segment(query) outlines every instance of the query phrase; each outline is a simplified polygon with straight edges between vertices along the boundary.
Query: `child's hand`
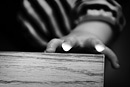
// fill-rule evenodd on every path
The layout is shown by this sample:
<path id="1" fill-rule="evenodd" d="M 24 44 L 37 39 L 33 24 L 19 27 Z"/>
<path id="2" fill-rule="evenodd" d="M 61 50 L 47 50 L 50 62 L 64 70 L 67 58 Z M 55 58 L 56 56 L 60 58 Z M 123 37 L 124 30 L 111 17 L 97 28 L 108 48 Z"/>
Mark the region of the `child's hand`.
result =
<path id="1" fill-rule="evenodd" d="M 83 31 L 84 30 L 80 29 L 82 27 L 79 27 L 79 29 L 72 31 L 70 34 L 59 39 L 53 39 L 49 42 L 45 51 L 46 52 L 56 52 L 56 50 L 58 47 L 62 47 L 64 43 L 65 44 L 71 45 L 70 46 L 69 50 L 70 49 L 71 50 L 71 46 L 72 48 L 73 49 L 77 51 L 75 52 L 80 51 L 78 52 L 82 51 L 78 49 L 80 48 L 81 49 L 85 51 L 83 52 L 87 52 L 90 51 L 92 53 L 99 53 L 97 52 L 105 54 L 106 57 L 110 60 L 113 67 L 115 68 L 119 68 L 118 60 L 116 55 L 115 54 L 110 48 L 106 47 L 102 41 L 97 37 L 98 36 L 94 34 L 86 31 L 87 30 Z M 98 25 L 100 29 L 101 29 L 100 25 Z M 72 50 L 71 53 L 72 52 L 73 52 Z M 97 29 L 98 31 L 98 28 Z"/>
<path id="2" fill-rule="evenodd" d="M 46 52 L 55 52 L 58 47 L 61 46 L 62 46 L 63 43 L 69 44 L 69 45 L 73 47 L 71 48 L 76 48 L 73 50 L 76 50 L 77 46 L 79 49 L 79 47 L 83 49 L 81 50 L 85 50 L 87 51 L 89 50 L 94 53 L 97 51 L 98 52 L 98 48 L 96 51 L 96 48 L 94 47 L 98 46 L 102 46 L 105 48 L 99 52 L 102 53 L 106 55 L 107 57 L 111 61 L 112 65 L 114 68 L 118 68 L 119 67 L 118 60 L 114 52 L 103 44 L 98 38 L 93 36 L 94 35 L 84 34 L 78 34 L 80 33 L 76 34 L 76 32 L 73 36 L 73 33 L 71 36 L 71 34 L 60 39 L 53 39 L 48 43 L 47 47 Z"/>

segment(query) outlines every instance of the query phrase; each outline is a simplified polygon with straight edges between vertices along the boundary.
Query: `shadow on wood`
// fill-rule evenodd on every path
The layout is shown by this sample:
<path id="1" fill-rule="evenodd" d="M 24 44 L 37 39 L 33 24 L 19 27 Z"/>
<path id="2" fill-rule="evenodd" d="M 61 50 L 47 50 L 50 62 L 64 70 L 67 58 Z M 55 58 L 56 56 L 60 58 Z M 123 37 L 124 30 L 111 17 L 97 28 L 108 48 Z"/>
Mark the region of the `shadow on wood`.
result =
<path id="1" fill-rule="evenodd" d="M 41 53 L 33 52 L 35 53 L 27 52 L 0 52 L 0 87 L 103 87 L 104 73 L 104 55 L 98 54 L 67 54 L 53 53 L 49 54 L 45 53 Z"/>

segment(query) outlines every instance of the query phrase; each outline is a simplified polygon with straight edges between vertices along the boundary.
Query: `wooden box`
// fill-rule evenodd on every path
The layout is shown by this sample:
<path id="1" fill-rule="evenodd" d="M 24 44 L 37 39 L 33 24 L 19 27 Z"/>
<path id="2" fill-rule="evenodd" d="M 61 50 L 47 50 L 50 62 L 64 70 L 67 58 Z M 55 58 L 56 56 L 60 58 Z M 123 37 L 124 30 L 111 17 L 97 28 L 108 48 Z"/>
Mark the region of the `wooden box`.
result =
<path id="1" fill-rule="evenodd" d="M 103 87 L 104 77 L 104 55 L 100 54 L 69 54 L 51 53 L 44 53 L 32 52 L 34 53 L 28 52 L 0 52 L 0 87 Z"/>

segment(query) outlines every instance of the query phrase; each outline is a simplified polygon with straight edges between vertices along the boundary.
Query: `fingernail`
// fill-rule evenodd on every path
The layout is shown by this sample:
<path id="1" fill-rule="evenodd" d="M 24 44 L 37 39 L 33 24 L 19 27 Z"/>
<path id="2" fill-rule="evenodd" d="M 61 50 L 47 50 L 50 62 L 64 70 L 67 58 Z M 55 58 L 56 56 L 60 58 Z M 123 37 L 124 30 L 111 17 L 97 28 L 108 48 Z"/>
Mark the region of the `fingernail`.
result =
<path id="1" fill-rule="evenodd" d="M 94 46 L 96 47 L 95 48 L 97 52 L 101 52 L 105 50 L 105 49 L 104 45 L 98 44 Z"/>
<path id="2" fill-rule="evenodd" d="M 65 42 L 61 44 L 63 45 L 62 46 L 63 50 L 67 52 L 68 51 L 73 47 L 69 44 L 70 43 Z"/>

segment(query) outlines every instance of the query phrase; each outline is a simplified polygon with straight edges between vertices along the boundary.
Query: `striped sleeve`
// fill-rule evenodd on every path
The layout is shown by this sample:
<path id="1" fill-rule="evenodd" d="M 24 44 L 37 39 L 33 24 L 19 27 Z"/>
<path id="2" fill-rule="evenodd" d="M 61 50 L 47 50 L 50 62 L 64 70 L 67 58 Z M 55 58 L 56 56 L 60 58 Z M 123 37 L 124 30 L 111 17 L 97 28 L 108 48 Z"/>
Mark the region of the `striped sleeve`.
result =
<path id="1" fill-rule="evenodd" d="M 123 28 L 125 24 L 125 20 L 123 15 L 122 13 L 122 9 L 121 7 L 116 1 L 112 0 L 77 0 L 77 3 L 76 1 L 75 6 L 73 10 L 75 16 L 76 13 L 75 19 L 75 23 L 78 24 L 79 24 L 86 21 L 92 21 L 94 20 L 103 21 L 111 25 L 113 30 L 115 31 L 113 32 L 120 33 L 118 32 L 122 31 Z"/>
<path id="2" fill-rule="evenodd" d="M 62 37 L 70 32 L 71 26 L 69 12 L 71 11 L 71 7 L 70 6 L 66 0 L 23 0 L 22 4 L 21 5 L 21 11 L 18 15 L 19 18 L 21 23 L 22 23 L 25 28 L 25 29 L 28 33 L 26 34 L 30 35 L 31 38 L 33 38 L 33 42 L 37 42 L 38 45 L 46 45 L 51 39 L 56 38 Z"/>
<path id="3" fill-rule="evenodd" d="M 32 38 L 30 39 L 29 37 L 29 43 L 31 43 L 32 44 L 34 42 L 38 43 L 36 45 L 46 46 L 49 41 L 54 38 L 58 38 L 62 37 L 67 34 L 78 25 L 83 22 L 88 21 L 98 20 L 99 21 L 103 21 L 111 25 L 114 28 L 112 28 L 116 34 L 120 34 L 118 33 L 123 29 L 125 22 L 122 12 L 122 8 L 121 7 L 116 1 L 112 0 L 22 0 L 21 9 L 21 10 L 18 16 L 22 24 L 27 28 L 24 29 L 28 32 L 26 34 Z"/>

